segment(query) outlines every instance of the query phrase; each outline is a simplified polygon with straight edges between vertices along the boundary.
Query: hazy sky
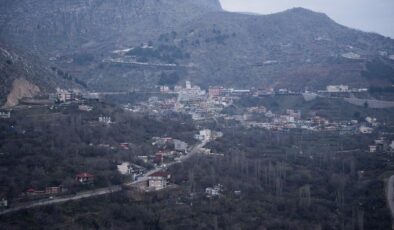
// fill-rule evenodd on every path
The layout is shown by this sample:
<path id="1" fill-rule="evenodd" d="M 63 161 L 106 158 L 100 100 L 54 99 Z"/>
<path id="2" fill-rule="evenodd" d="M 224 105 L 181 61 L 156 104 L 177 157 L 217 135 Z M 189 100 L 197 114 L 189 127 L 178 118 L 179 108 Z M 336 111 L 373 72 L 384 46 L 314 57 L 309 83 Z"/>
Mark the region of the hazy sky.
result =
<path id="1" fill-rule="evenodd" d="M 224 9 L 229 11 L 250 12 L 265 14 L 273 13 L 296 7 L 302 7 L 317 11 L 326 13 L 330 17 L 339 23 L 347 26 L 369 32 L 376 32 L 394 39 L 394 0 L 220 0 Z"/>

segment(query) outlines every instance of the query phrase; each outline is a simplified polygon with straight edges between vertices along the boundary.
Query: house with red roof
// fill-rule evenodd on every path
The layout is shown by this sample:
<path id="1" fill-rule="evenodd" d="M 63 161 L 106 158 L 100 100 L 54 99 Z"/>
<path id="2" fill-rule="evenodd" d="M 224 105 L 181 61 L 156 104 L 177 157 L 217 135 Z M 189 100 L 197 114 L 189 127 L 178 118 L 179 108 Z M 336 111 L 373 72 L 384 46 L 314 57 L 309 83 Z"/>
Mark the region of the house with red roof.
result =
<path id="1" fill-rule="evenodd" d="M 59 186 L 55 186 L 57 187 L 46 187 L 45 190 L 45 194 L 50 195 L 58 194 L 62 192 L 62 188 Z"/>
<path id="2" fill-rule="evenodd" d="M 32 196 L 37 196 L 44 195 L 45 193 L 45 191 L 41 190 L 37 190 L 33 188 L 30 188 L 26 190 L 26 195 L 31 197 Z"/>
<path id="3" fill-rule="evenodd" d="M 79 173 L 81 174 L 76 175 L 75 180 L 81 183 L 82 184 L 93 184 L 95 177 L 95 176 L 89 173 L 85 172 L 83 173 Z"/>
<path id="4" fill-rule="evenodd" d="M 164 154 L 163 152 L 159 152 L 157 153 L 156 153 L 153 161 L 155 164 L 160 165 L 163 163 L 164 159 Z"/>

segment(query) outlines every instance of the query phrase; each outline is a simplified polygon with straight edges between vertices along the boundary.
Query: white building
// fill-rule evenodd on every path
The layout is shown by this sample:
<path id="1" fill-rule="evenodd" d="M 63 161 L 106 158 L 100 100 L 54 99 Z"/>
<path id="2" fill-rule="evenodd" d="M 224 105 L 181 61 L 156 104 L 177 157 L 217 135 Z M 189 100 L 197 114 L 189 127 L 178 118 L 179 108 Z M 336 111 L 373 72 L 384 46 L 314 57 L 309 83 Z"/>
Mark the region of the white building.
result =
<path id="1" fill-rule="evenodd" d="M 167 86 L 160 86 L 160 92 L 163 93 L 168 93 L 170 90 L 171 89 Z"/>
<path id="2" fill-rule="evenodd" d="M 7 119 L 11 118 L 11 112 L 9 111 L 0 111 L 0 118 L 3 119 Z"/>
<path id="3" fill-rule="evenodd" d="M 289 116 L 294 117 L 296 119 L 301 119 L 301 113 L 300 111 L 296 111 L 291 109 L 287 109 L 286 112 Z"/>
<path id="4" fill-rule="evenodd" d="M 200 101 L 205 100 L 206 98 L 206 92 L 205 90 L 201 90 L 201 88 L 197 86 L 193 86 L 195 87 L 183 89 L 178 92 L 178 101 L 181 102 Z"/>
<path id="5" fill-rule="evenodd" d="M 265 112 L 265 116 L 268 118 L 271 118 L 275 116 L 276 115 L 269 110 L 266 114 Z"/>
<path id="6" fill-rule="evenodd" d="M 371 153 L 375 153 L 377 150 L 377 146 L 375 145 L 370 145 L 369 148 L 369 152 Z"/>
<path id="7" fill-rule="evenodd" d="M 177 151 L 181 151 L 186 152 L 188 147 L 188 144 L 185 142 L 175 139 L 174 142 L 174 149 Z"/>
<path id="8" fill-rule="evenodd" d="M 191 89 L 192 87 L 191 82 L 190 81 L 186 81 L 186 89 Z"/>
<path id="9" fill-rule="evenodd" d="M 123 162 L 122 164 L 118 165 L 117 164 L 117 168 L 120 174 L 125 175 L 131 175 L 133 173 L 133 169 L 130 163 L 128 162 Z"/>
<path id="10" fill-rule="evenodd" d="M 343 58 L 352 59 L 360 59 L 361 57 L 361 55 L 353 52 L 347 52 L 349 53 L 345 53 L 341 55 Z"/>
<path id="11" fill-rule="evenodd" d="M 361 126 L 359 129 L 359 131 L 363 134 L 371 134 L 373 132 L 373 128 L 368 127 L 364 126 Z"/>
<path id="12" fill-rule="evenodd" d="M 63 89 L 59 89 L 58 87 L 57 92 L 57 97 L 58 101 L 63 102 L 65 102 L 70 101 L 74 99 L 74 95 L 73 93 Z"/>
<path id="13" fill-rule="evenodd" d="M 171 177 L 171 175 L 167 172 L 160 171 L 162 172 L 157 172 L 150 175 L 149 174 L 148 181 L 148 188 L 152 189 L 156 191 L 166 188 L 168 184 L 168 182 Z"/>
<path id="14" fill-rule="evenodd" d="M 211 140 L 212 136 L 212 131 L 208 129 L 203 129 L 205 130 L 201 130 L 199 133 L 199 135 L 197 135 L 197 139 L 201 140 L 202 141 L 206 141 Z"/>
<path id="15" fill-rule="evenodd" d="M 80 111 L 82 111 L 89 112 L 93 110 L 93 107 L 92 106 L 84 105 L 79 105 L 79 107 L 78 107 Z"/>
<path id="16" fill-rule="evenodd" d="M 377 122 L 377 119 L 375 118 L 370 117 L 366 117 L 365 119 L 368 123 L 372 124 Z"/>
<path id="17" fill-rule="evenodd" d="M 206 196 L 210 198 L 213 197 L 215 197 L 220 196 L 220 192 L 223 190 L 223 186 L 221 184 L 217 184 L 219 185 L 216 185 L 212 188 L 213 187 L 209 187 L 205 189 Z"/>
<path id="18" fill-rule="evenodd" d="M 346 85 L 330 85 L 325 88 L 327 88 L 327 92 L 334 93 L 345 92 L 349 92 L 349 87 Z"/>
<path id="19" fill-rule="evenodd" d="M 109 124 L 112 122 L 111 119 L 111 117 L 104 116 L 100 116 L 99 119 L 99 121 L 100 123 Z"/>

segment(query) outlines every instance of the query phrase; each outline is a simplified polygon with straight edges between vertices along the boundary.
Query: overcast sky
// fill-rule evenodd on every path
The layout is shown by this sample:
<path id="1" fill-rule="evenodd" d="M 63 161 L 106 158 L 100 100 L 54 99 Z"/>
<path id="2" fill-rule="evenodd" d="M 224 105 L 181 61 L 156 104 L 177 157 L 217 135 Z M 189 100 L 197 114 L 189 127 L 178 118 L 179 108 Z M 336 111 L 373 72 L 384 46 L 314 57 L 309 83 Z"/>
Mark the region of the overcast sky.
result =
<path id="1" fill-rule="evenodd" d="M 278 12 L 295 7 L 302 7 L 317 11 L 326 13 L 330 17 L 339 23 L 347 26 L 369 32 L 376 32 L 394 39 L 394 0 L 220 0 L 224 9 L 230 11 L 247 12 L 251 12 L 263 14 L 268 14 Z"/>

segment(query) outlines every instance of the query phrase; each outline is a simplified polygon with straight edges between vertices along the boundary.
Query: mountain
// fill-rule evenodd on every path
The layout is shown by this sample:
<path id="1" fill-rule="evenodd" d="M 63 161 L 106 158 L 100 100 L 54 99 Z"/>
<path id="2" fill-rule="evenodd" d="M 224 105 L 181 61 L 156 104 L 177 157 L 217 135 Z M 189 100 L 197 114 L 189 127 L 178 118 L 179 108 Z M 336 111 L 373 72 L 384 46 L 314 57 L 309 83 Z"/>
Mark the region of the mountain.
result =
<path id="1" fill-rule="evenodd" d="M 47 56 L 52 55 L 54 56 L 69 52 L 75 52 L 79 49 L 84 49 L 121 44 L 144 41 L 161 32 L 166 32 L 195 17 L 211 11 L 221 11 L 220 4 L 217 0 L 136 0 L 131 1 L 127 0 L 25 0 L 18 1 L 3 0 L 0 4 L 0 11 L 1 39 L 6 42 L 11 42 L 22 47 L 31 49 L 40 54 Z"/>
<path id="2" fill-rule="evenodd" d="M 0 105 L 4 105 L 7 107 L 17 105 L 20 98 L 37 96 L 51 92 L 55 92 L 56 87 L 73 88 L 84 88 L 79 81 L 75 82 L 75 79 L 60 70 L 61 69 L 50 68 L 33 55 L 23 52 L 16 51 L 8 46 L 0 43 Z"/>
<path id="3" fill-rule="evenodd" d="M 177 31 L 178 36 L 173 42 L 180 39 L 182 44 L 191 55 L 190 62 L 199 67 L 191 77 L 201 84 L 241 86 L 248 87 L 254 86 L 265 87 L 286 87 L 300 89 L 305 87 L 322 88 L 329 84 L 347 84 L 357 87 L 367 87 L 372 84 L 383 85 L 390 85 L 394 82 L 393 75 L 393 66 L 394 40 L 372 33 L 366 33 L 345 27 L 336 23 L 326 15 L 301 8 L 296 8 L 284 12 L 270 15 L 254 15 L 224 12 L 209 13 L 185 25 Z M 371 72 L 375 63 L 392 70 L 377 80 Z"/>
<path id="4" fill-rule="evenodd" d="M 23 0 L 17 1 L 5 0 L 0 3 L 0 40 L 24 50 L 28 50 L 44 59 L 48 64 L 64 70 L 88 84 L 89 88 L 95 90 L 129 90 L 133 88 L 150 87 L 160 84 L 169 76 L 176 76 L 174 81 L 188 79 L 205 87 L 216 85 L 239 87 L 284 87 L 301 90 L 305 87 L 320 89 L 329 84 L 348 84 L 354 87 L 385 86 L 393 84 L 394 62 L 394 41 L 389 38 L 348 28 L 338 24 L 325 15 L 301 8 L 297 8 L 270 15 L 256 15 L 223 11 L 218 0 L 71 0 Z"/>

